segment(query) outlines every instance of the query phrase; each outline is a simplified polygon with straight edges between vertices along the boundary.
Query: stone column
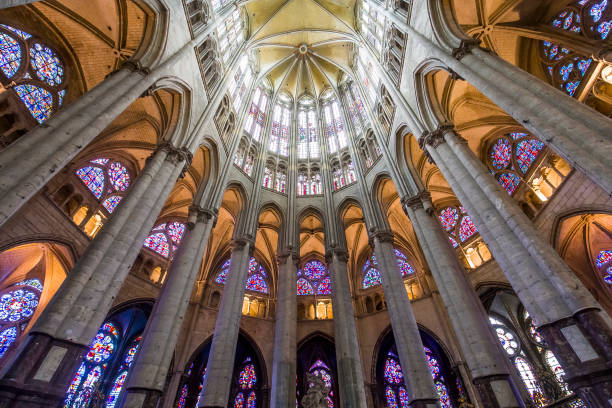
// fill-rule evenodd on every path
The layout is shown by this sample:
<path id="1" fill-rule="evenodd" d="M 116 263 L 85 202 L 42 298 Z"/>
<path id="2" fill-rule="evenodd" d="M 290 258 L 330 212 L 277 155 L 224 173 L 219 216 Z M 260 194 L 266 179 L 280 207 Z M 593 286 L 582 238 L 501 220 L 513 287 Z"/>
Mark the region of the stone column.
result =
<path id="1" fill-rule="evenodd" d="M 75 102 L 67 106 L 51 118 L 43 125 L 35 128 L 0 152 L 0 226 L 16 212 L 54 176 L 61 170 L 135 100 L 150 88 L 157 78 L 135 64 L 130 64 L 113 74 Z"/>
<path id="2" fill-rule="evenodd" d="M 344 408 L 367 408 L 361 360 L 352 299 L 347 266 L 348 255 L 346 251 L 333 248 L 327 251 L 326 260 L 329 270 L 332 283 L 332 301 L 336 358 L 338 370 L 338 378 L 340 405 Z"/>
<path id="3" fill-rule="evenodd" d="M 445 61 L 451 69 L 482 92 L 487 97 L 543 141 L 550 146 L 574 167 L 582 171 L 608 193 L 612 195 L 612 138 L 610 134 L 612 120 L 541 80 L 472 43 L 465 43 L 453 53 L 455 58 L 445 54 Z"/>
<path id="4" fill-rule="evenodd" d="M 395 255 L 393 243 L 393 234 L 389 231 L 377 231 L 372 235 L 371 244 L 374 248 L 393 332 L 411 407 L 415 408 L 436 407 L 438 401 L 418 327 Z"/>
<path id="5" fill-rule="evenodd" d="M 484 166 L 450 126 L 444 126 L 436 131 L 425 134 L 420 142 L 435 161 L 475 223 L 493 255 L 498 261 L 513 288 L 530 314 L 537 323 L 540 331 L 566 371 L 566 380 L 572 389 L 576 390 L 587 404 L 594 407 L 605 406 L 612 397 L 612 378 L 606 363 L 612 360 L 612 331 L 608 323 L 609 319 L 595 300 L 552 247 L 543 241 L 528 218 L 522 213 L 514 201 L 488 172 Z"/>
<path id="6" fill-rule="evenodd" d="M 0 5 L 0 9 L 5 8 L 14 7 L 22 5 L 24 5 L 36 2 L 38 0 L 3 0 L 3 1 Z"/>
<path id="7" fill-rule="evenodd" d="M 145 330 L 142 336 L 143 340 L 135 361 L 128 378 L 126 397 L 121 407 L 134 408 L 155 407 L 163 392 L 169 367 L 174 354 L 175 348 L 183 321 L 211 230 L 216 216 L 214 212 L 195 207 L 190 207 L 189 222 L 179 250 L 168 272 L 168 278 L 156 303 Z"/>
<path id="8" fill-rule="evenodd" d="M 25 340 L 0 372 L 0 403 L 30 393 L 34 395 L 27 398 L 35 404 L 56 404 L 63 400 L 65 392 L 93 337 L 102 323 L 146 236 L 152 227 L 165 200 L 172 188 L 183 167 L 186 156 L 184 152 L 165 146 L 155 153 L 126 196 L 75 266 L 37 321 Z"/>
<path id="9" fill-rule="evenodd" d="M 439 224 L 434 218 L 433 207 L 428 194 L 422 194 L 403 201 L 403 207 L 412 223 L 439 291 L 471 375 L 483 406 L 494 408 L 511 407 L 521 407 L 521 397 L 512 393 L 517 390 L 510 381 L 507 361 L 489 325 L 487 316 L 477 295 L 466 276 L 464 270 L 459 263 L 456 254 Z"/>
<path id="10" fill-rule="evenodd" d="M 296 362 L 297 306 L 296 284 L 297 278 L 297 263 L 299 259 L 296 253 L 289 251 L 278 256 L 279 269 L 274 344 L 274 350 L 271 391 L 271 408 L 295 408 L 296 390 Z"/>
<path id="11" fill-rule="evenodd" d="M 207 372 L 202 392 L 199 407 L 210 408 L 225 408 L 228 401 L 234 365 L 235 355 L 238 339 L 241 314 L 246 282 L 248 275 L 248 267 L 254 242 L 246 238 L 234 239 L 229 276 L 224 288 L 218 313 L 209 357 L 207 365 Z"/>

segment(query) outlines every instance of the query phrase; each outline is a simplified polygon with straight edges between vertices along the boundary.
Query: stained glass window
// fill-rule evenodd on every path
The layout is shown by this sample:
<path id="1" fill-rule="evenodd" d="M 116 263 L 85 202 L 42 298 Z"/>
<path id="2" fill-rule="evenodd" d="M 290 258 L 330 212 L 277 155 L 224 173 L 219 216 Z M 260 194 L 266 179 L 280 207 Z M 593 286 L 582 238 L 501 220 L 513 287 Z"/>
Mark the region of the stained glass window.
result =
<path id="1" fill-rule="evenodd" d="M 113 212 L 123 197 L 119 194 L 126 192 L 129 187 L 131 182 L 131 177 L 125 166 L 120 162 L 101 157 L 89 161 L 86 166 L 80 168 L 75 171 L 77 177 L 102 204 L 102 206 L 109 214 Z"/>
<path id="2" fill-rule="evenodd" d="M 462 206 L 453 206 L 444 208 L 438 213 L 438 217 L 443 228 L 447 233 L 452 246 L 456 249 L 459 245 L 459 242 L 464 243 L 471 242 L 471 238 L 475 236 L 478 231 L 471 218 Z"/>
<path id="3" fill-rule="evenodd" d="M 253 257 L 250 258 L 248 269 L 248 275 L 246 285 L 246 290 L 269 294 L 269 289 L 267 281 L 267 273 L 265 268 Z M 220 284 L 225 284 L 229 275 L 231 262 L 231 259 L 227 259 L 221 267 L 214 281 Z"/>
<path id="4" fill-rule="evenodd" d="M 217 25 L 217 33 L 219 48 L 221 51 L 224 63 L 227 64 L 231 56 L 233 56 L 245 38 L 242 18 L 241 18 L 239 9 L 236 9 L 221 23 Z"/>
<path id="5" fill-rule="evenodd" d="M 255 408 L 257 403 L 256 393 L 254 389 L 258 380 L 255 367 L 250 357 L 247 357 L 244 361 L 238 377 L 238 382 L 239 390 L 234 399 L 234 408 L 240 408 L 244 407 L 249 408 Z M 248 399 L 244 400 L 246 395 L 248 395 Z"/>
<path id="6" fill-rule="evenodd" d="M 32 278 L 24 280 L 20 282 L 12 284 L 4 289 L 1 293 L 0 298 L 0 357 L 4 356 L 8 350 L 15 346 L 18 338 L 23 334 L 24 330 L 28 325 L 38 306 L 43 287 L 39 279 Z"/>
<path id="7" fill-rule="evenodd" d="M 116 375 L 106 401 L 106 408 L 114 408 L 119 400 L 122 391 L 129 373 L 129 369 L 131 368 L 140 345 L 141 338 L 139 335 L 133 342 L 123 357 L 122 363 L 118 370 L 118 374 Z"/>
<path id="8" fill-rule="evenodd" d="M 61 105 L 65 92 L 65 74 L 63 64 L 56 52 L 46 45 L 34 40 L 30 34 L 11 26 L 0 24 L 0 74 L 17 84 L 10 89 L 15 92 L 35 120 L 39 123 L 45 122 Z"/>
<path id="9" fill-rule="evenodd" d="M 442 210 L 438 216 L 443 227 L 446 231 L 450 231 L 454 228 L 457 223 L 458 219 L 458 212 L 456 208 L 452 207 L 447 207 Z"/>
<path id="10" fill-rule="evenodd" d="M 316 295 L 328 295 L 332 294 L 331 281 L 327 267 L 321 262 L 317 260 L 311 260 L 302 266 L 302 268 L 298 271 L 297 290 L 297 295 L 314 295 L 316 290 Z"/>
<path id="11" fill-rule="evenodd" d="M 269 144 L 268 149 L 271 153 L 282 156 L 288 156 L 288 143 L 290 132 L 290 125 L 291 113 L 290 108 L 282 104 L 277 104 L 274 109 L 272 116 L 272 122 L 270 131 Z"/>
<path id="12" fill-rule="evenodd" d="M 252 100 L 246 120 L 245 119 L 244 129 L 255 141 L 259 142 L 261 137 L 266 115 L 266 109 L 268 101 L 268 97 L 264 90 L 259 86 L 255 91 Z"/>
<path id="13" fill-rule="evenodd" d="M 511 132 L 494 140 L 491 145 L 488 165 L 491 172 L 506 191 L 511 195 L 515 193 L 520 184 L 523 179 L 527 179 L 534 169 L 534 164 L 544 149 L 546 145 L 525 132 Z"/>
<path id="14" fill-rule="evenodd" d="M 605 283 L 612 286 L 612 250 L 602 250 L 598 255 L 596 261 L 596 265 L 602 274 L 602 277 Z"/>
<path id="15" fill-rule="evenodd" d="M 323 108 L 325 123 L 325 134 L 328 146 L 328 152 L 332 154 L 347 147 L 347 140 L 344 126 L 344 122 L 340 113 L 339 105 L 337 100 L 334 100 Z"/>
<path id="16" fill-rule="evenodd" d="M 231 96 L 233 105 L 236 112 L 240 112 L 245 96 L 253 78 L 253 74 L 247 57 L 245 54 L 240 60 L 232 81 L 229 87 L 229 92 Z"/>
<path id="17" fill-rule="evenodd" d="M 328 407 L 333 408 L 334 406 L 334 394 L 333 390 L 334 386 L 333 379 L 331 372 L 327 364 L 324 363 L 321 359 L 317 359 L 310 367 L 308 371 L 311 374 L 316 376 L 320 378 L 324 381 L 325 385 L 330 388 L 330 391 L 327 399 Z M 308 388 L 312 387 L 315 384 L 308 384 Z"/>
<path id="18" fill-rule="evenodd" d="M 165 258 L 172 258 L 177 250 L 181 242 L 185 229 L 185 224 L 174 221 L 173 222 L 163 223 L 156 226 L 148 237 L 144 241 L 144 247 L 160 255 Z"/>
<path id="19" fill-rule="evenodd" d="M 373 254 L 370 258 L 366 260 L 362 269 L 362 288 L 367 289 L 381 284 L 382 281 L 375 254 Z M 410 264 L 405 254 L 398 249 L 394 249 L 397 264 L 403 277 L 407 277 L 415 272 L 413 267 Z"/>
<path id="20" fill-rule="evenodd" d="M 384 17 L 377 12 L 375 7 L 371 7 L 369 0 L 364 0 L 362 4 L 361 13 L 361 28 L 364 36 L 373 48 L 378 52 L 379 56 L 381 55 L 384 33 Z"/>

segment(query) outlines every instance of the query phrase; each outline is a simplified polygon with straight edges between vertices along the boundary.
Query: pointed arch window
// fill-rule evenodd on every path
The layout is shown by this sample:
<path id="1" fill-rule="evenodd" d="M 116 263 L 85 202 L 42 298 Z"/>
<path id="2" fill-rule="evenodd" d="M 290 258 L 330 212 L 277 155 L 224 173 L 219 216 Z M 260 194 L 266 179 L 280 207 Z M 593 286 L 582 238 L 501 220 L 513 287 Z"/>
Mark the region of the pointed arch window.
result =
<path id="1" fill-rule="evenodd" d="M 302 266 L 302 268 L 297 271 L 297 294 L 301 296 L 312 295 L 331 295 L 332 292 L 331 281 L 327 267 L 321 262 L 317 260 L 312 260 Z"/>
<path id="2" fill-rule="evenodd" d="M 240 113 L 240 109 L 244 101 L 244 98 L 253 79 L 252 69 L 249 65 L 247 56 L 243 56 L 240 61 L 229 87 L 229 91 L 234 109 L 238 113 Z"/>
<path id="3" fill-rule="evenodd" d="M 268 274 L 265 268 L 257 261 L 255 257 L 251 257 L 248 267 L 248 276 L 245 288 L 246 290 L 265 294 L 269 294 L 268 278 Z M 216 276 L 215 281 L 216 283 L 224 285 L 229 277 L 231 263 L 231 259 L 224 262 Z"/>
<path id="4" fill-rule="evenodd" d="M 372 60 L 371 59 L 368 51 L 360 46 L 356 66 L 357 76 L 363 84 L 365 88 L 367 97 L 372 104 L 376 103 L 379 88 L 380 86 L 380 79 L 377 74 Z"/>
<path id="5" fill-rule="evenodd" d="M 346 93 L 349 100 L 348 111 L 349 109 L 349 114 L 357 135 L 361 135 L 364 130 L 368 128 L 369 123 L 360 91 L 354 82 L 351 82 L 347 89 Z"/>
<path id="6" fill-rule="evenodd" d="M 115 161 L 108 158 L 101 157 L 96 159 L 91 160 L 87 165 L 76 170 L 75 174 L 97 200 L 102 203 L 102 206 L 109 214 L 113 212 L 127 190 L 131 183 L 131 177 L 129 172 L 123 164 L 119 161 Z"/>
<path id="7" fill-rule="evenodd" d="M 317 359 L 311 366 L 308 371 L 312 375 L 316 376 L 322 379 L 326 387 L 330 389 L 329 393 L 327 397 L 327 403 L 329 408 L 334 408 L 334 395 L 333 390 L 334 386 L 333 381 L 333 377 L 330 369 L 328 365 L 320 359 Z M 309 389 L 312 385 L 314 384 L 309 384 Z"/>
<path id="8" fill-rule="evenodd" d="M 298 159 L 319 159 L 320 155 L 320 150 L 318 138 L 318 130 L 316 114 L 315 110 L 311 108 L 311 109 L 298 111 L 298 140 L 297 153 Z"/>
<path id="9" fill-rule="evenodd" d="M 286 163 L 282 162 L 276 163 L 273 161 L 269 161 L 264 168 L 262 184 L 263 187 L 276 191 L 283 194 L 286 194 L 287 173 L 286 168 Z"/>
<path id="10" fill-rule="evenodd" d="M 339 105 L 337 100 L 334 100 L 323 108 L 325 123 L 325 135 L 327 142 L 329 154 L 333 154 L 347 147 L 347 139 L 344 126 L 344 122 L 341 115 Z"/>
<path id="11" fill-rule="evenodd" d="M 376 51 L 380 55 L 382 51 L 382 46 L 384 34 L 384 28 L 385 20 L 384 16 L 379 14 L 374 7 L 371 6 L 369 0 L 365 0 L 362 2 L 361 15 L 361 29 L 365 38 Z"/>
<path id="12" fill-rule="evenodd" d="M 106 402 L 105 408 L 113 408 L 116 406 L 128 376 L 129 372 L 140 346 L 141 336 L 138 336 L 132 343 L 124 355 L 121 361 L 122 361 L 117 373 L 112 383 L 112 387 L 109 392 Z"/>
<path id="13" fill-rule="evenodd" d="M 10 89 L 14 92 L 37 123 L 43 123 L 55 112 L 61 107 L 66 93 L 66 78 L 64 65 L 57 53 L 43 42 L 26 32 L 5 24 L 0 24 L 0 82 L 6 85 L 14 81 L 14 86 Z"/>
<path id="14" fill-rule="evenodd" d="M 532 136 L 528 133 L 524 132 L 511 132 L 500 137 L 490 142 L 487 164 L 491 172 L 506 191 L 511 195 L 515 193 L 521 182 L 525 182 L 536 166 L 537 160 L 543 152 L 545 148 L 545 144 Z"/>
<path id="15" fill-rule="evenodd" d="M 443 228 L 448 234 L 449 240 L 454 248 L 458 247 L 460 243 L 464 243 L 474 236 L 478 231 L 471 218 L 467 213 L 463 206 L 451 206 L 445 208 L 440 211 L 438 217 Z"/>
<path id="16" fill-rule="evenodd" d="M 559 12 L 549 24 L 556 29 L 566 31 L 595 40 L 607 40 L 612 29 L 612 8 L 607 0 L 576 0 Z M 593 59 L 573 52 L 557 44 L 547 41 L 540 41 L 540 54 L 544 70 L 550 82 L 571 96 L 576 96 L 576 93 L 584 79 L 588 77 L 597 64 L 593 63 Z"/>
<path id="17" fill-rule="evenodd" d="M 305 167 L 301 167 L 298 171 L 297 178 L 297 185 L 298 189 L 297 192 L 298 196 L 317 195 L 322 193 L 322 188 L 320 171 L 317 165 L 312 165 L 309 169 Z"/>
<path id="18" fill-rule="evenodd" d="M 255 141 L 259 142 L 261 138 L 266 116 L 266 109 L 268 101 L 268 96 L 259 86 L 255 91 L 253 96 L 248 115 L 245 121 L 244 129 Z"/>
<path id="19" fill-rule="evenodd" d="M 16 342 L 24 332 L 28 325 L 38 306 L 43 289 L 43 285 L 39 279 L 28 279 L 9 286 L 0 292 L 0 358 L 6 355 L 7 352 L 16 346 Z"/>
<path id="20" fill-rule="evenodd" d="M 362 268 L 362 289 L 368 289 L 380 285 L 382 281 L 376 258 L 376 255 L 372 254 L 365 262 Z M 409 262 L 405 254 L 401 251 L 397 249 L 393 249 L 396 257 L 396 261 L 404 279 L 410 275 L 414 274 L 415 270 Z"/>
<path id="21" fill-rule="evenodd" d="M 289 108 L 281 104 L 276 104 L 272 117 L 272 123 L 270 133 L 269 144 L 268 148 L 269 152 L 281 156 L 288 156 L 288 144 L 290 133 L 290 128 L 291 112 Z"/>
<path id="22" fill-rule="evenodd" d="M 178 249 L 185 231 L 185 224 L 175 221 L 160 224 L 153 228 L 149 236 L 145 240 L 144 247 L 168 259 L 172 259 Z"/>
<path id="23" fill-rule="evenodd" d="M 218 41 L 224 63 L 228 65 L 228 60 L 235 54 L 239 47 L 243 42 L 245 38 L 243 23 L 240 11 L 237 9 L 232 12 L 233 13 L 217 26 L 217 34 L 219 41 Z"/>

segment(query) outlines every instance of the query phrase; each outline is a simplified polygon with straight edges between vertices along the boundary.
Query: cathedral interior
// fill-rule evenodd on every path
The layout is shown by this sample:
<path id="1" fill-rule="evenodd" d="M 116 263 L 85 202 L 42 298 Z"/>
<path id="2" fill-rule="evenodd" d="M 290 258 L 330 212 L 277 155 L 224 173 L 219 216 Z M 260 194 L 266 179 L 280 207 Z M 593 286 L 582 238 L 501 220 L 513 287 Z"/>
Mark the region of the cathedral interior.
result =
<path id="1" fill-rule="evenodd" d="M 0 407 L 131 408 L 605 408 L 612 404 L 612 3 L 601 0 L 0 0 Z"/>

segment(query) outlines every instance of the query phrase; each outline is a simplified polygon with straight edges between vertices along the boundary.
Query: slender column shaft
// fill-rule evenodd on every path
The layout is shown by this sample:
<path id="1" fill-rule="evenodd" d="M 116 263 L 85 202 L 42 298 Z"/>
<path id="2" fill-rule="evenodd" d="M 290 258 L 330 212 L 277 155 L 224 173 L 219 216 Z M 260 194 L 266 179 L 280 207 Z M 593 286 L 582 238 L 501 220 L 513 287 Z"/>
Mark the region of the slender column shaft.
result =
<path id="1" fill-rule="evenodd" d="M 437 222 L 432 216 L 432 206 L 428 196 L 417 196 L 407 202 L 405 207 L 424 250 L 425 256 L 440 293 L 441 298 L 448 313 L 463 354 L 470 370 L 471 376 L 478 390 L 481 401 L 486 407 L 519 407 L 520 396 L 515 397 L 509 382 L 509 373 L 506 360 L 497 340 L 489 328 L 487 316 L 478 297 L 467 278 L 447 238 Z M 503 391 L 497 393 L 493 390 Z"/>
<path id="2" fill-rule="evenodd" d="M 146 91 L 155 80 L 154 76 L 123 69 L 110 77 L 76 102 L 47 121 L 44 126 L 37 127 L 9 146 L 0 155 L 0 190 L 3 194 L 0 198 L 0 224 L 4 223 L 30 198 L 56 174 L 62 169 L 136 99 Z M 118 88 L 125 92 L 117 92 Z"/>
<path id="3" fill-rule="evenodd" d="M 452 130 L 445 128 L 429 134 L 424 140 L 428 151 L 436 162 L 447 179 L 470 214 L 496 259 L 500 258 L 511 264 L 509 268 L 500 263 L 504 272 L 524 305 L 539 326 L 540 331 L 564 368 L 568 382 L 588 404 L 595 407 L 604 406 L 612 395 L 612 377 L 606 373 L 606 362 L 612 359 L 612 331 L 599 305 L 555 251 L 540 238 L 532 225 L 516 204 L 488 173 L 483 165 Z"/>
<path id="4" fill-rule="evenodd" d="M 212 408 L 224 408 L 228 402 L 238 338 L 242 307 L 248 273 L 248 266 L 251 255 L 252 242 L 245 239 L 236 239 L 234 243 L 234 247 L 232 252 L 229 276 L 225 285 L 218 314 L 209 357 L 207 365 L 207 372 L 200 402 L 199 407 Z"/>
<path id="5" fill-rule="evenodd" d="M 193 287 L 212 227 L 214 220 L 214 213 L 192 207 L 190 215 L 190 222 L 181 246 L 168 272 L 168 278 L 153 311 L 143 335 L 143 341 L 128 380 L 127 389 L 127 395 L 122 406 L 132 408 L 154 406 L 161 395 L 165 385 L 167 372 L 170 365 Z"/>
<path id="6" fill-rule="evenodd" d="M 271 392 L 271 408 L 295 408 L 296 388 L 296 355 L 297 311 L 296 286 L 297 274 L 296 257 L 292 252 L 279 256 L 279 271 L 275 326 L 274 349 Z"/>
<path id="7" fill-rule="evenodd" d="M 332 282 L 332 301 L 336 356 L 338 371 L 338 378 L 341 407 L 350 408 L 363 408 L 367 407 L 359 347 L 352 300 L 348 276 L 347 257 L 346 251 L 330 250 L 327 255 L 327 263 L 330 269 L 330 274 Z"/>
<path id="8" fill-rule="evenodd" d="M 381 274 L 383 288 L 396 344 L 411 406 L 415 407 L 436 406 L 437 399 L 432 378 L 428 366 L 427 360 L 417 324 L 394 252 L 392 233 L 380 231 L 372 236 L 372 242 L 375 252 L 379 270 Z"/>

